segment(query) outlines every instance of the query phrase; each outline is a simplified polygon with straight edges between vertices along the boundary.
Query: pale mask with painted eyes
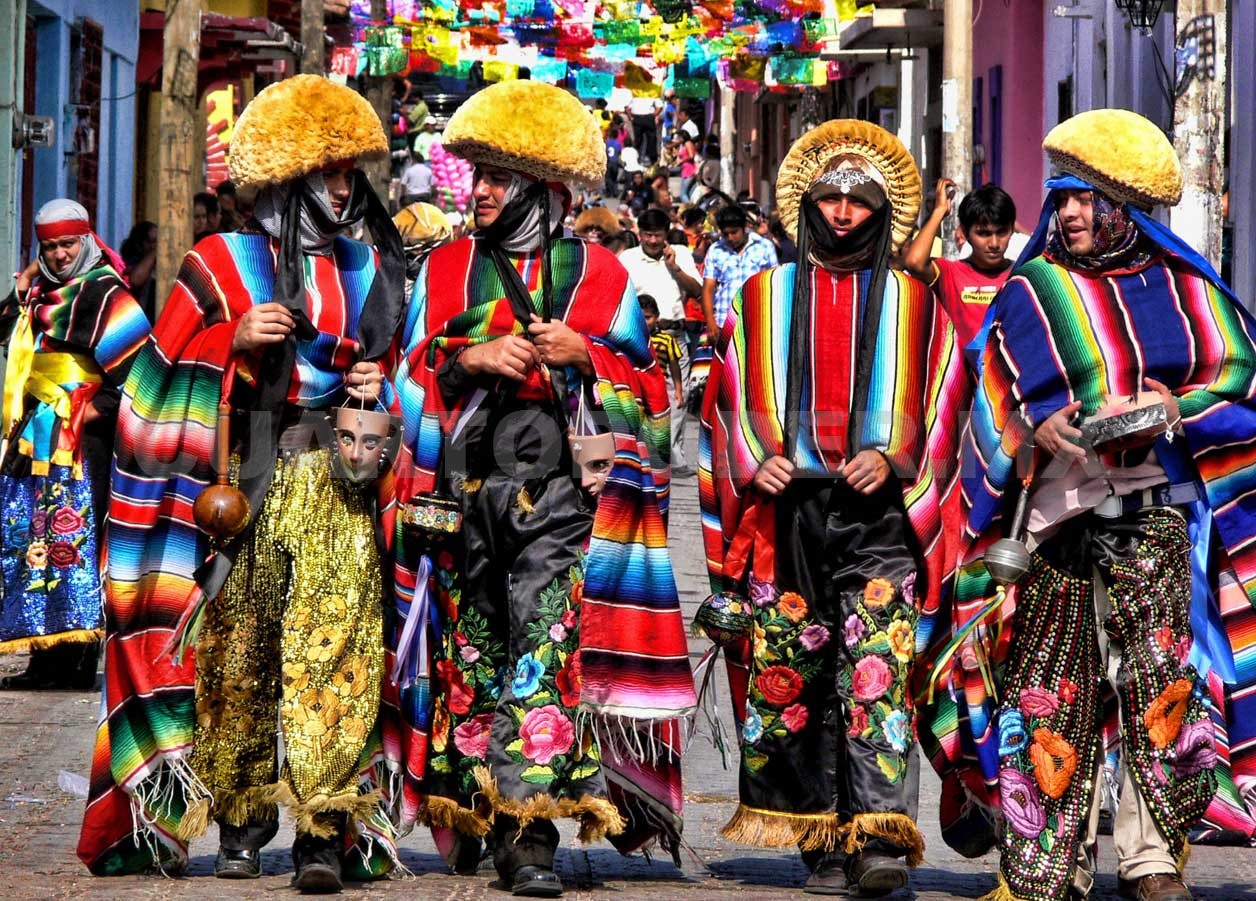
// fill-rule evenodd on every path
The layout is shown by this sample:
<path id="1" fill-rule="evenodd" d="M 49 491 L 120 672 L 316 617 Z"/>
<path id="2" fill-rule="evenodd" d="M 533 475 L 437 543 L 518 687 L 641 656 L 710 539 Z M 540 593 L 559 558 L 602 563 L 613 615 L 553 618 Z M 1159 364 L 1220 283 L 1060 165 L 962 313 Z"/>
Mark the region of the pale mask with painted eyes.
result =
<path id="1" fill-rule="evenodd" d="M 342 407 L 335 410 L 334 432 L 337 450 L 333 463 L 337 477 L 358 486 L 375 480 L 386 467 L 388 461 L 386 452 L 391 439 L 396 433 L 396 427 L 390 414 L 384 411 L 379 411 Z"/>

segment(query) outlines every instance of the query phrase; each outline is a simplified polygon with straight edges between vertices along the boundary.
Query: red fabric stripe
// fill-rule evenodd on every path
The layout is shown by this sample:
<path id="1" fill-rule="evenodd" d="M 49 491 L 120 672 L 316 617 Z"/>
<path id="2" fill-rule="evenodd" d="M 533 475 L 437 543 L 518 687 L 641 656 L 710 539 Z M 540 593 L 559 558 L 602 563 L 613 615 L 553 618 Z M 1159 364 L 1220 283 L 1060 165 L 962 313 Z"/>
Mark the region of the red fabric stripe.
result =
<path id="1" fill-rule="evenodd" d="M 62 237 L 81 236 L 91 233 L 90 223 L 85 220 L 72 219 L 36 225 L 36 233 L 39 240 L 49 240 Z"/>

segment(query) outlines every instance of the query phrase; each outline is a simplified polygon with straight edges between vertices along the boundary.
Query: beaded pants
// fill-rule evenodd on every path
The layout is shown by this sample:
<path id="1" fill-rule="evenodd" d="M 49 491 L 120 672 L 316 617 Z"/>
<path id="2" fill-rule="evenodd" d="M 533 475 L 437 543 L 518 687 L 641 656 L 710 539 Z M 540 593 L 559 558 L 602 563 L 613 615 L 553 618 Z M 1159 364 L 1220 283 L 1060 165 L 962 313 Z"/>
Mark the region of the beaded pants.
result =
<path id="1" fill-rule="evenodd" d="M 1149 508 L 1109 520 L 1090 514 L 1075 520 L 1036 550 L 1029 574 L 1017 585 L 1015 634 L 1002 675 L 999 717 L 1000 793 L 1006 828 L 1001 839 L 1001 879 L 1013 898 L 1034 901 L 1065 899 L 1071 885 L 1088 881 L 1074 871 L 1087 832 L 1096 786 L 1094 763 L 1101 753 L 1101 697 L 1106 676 L 1100 661 L 1099 628 L 1119 659 L 1113 681 L 1119 703 L 1124 760 L 1130 780 L 1174 860 L 1183 856 L 1187 828 L 1203 814 L 1216 786 L 1212 767 L 1212 728 L 1193 669 L 1186 663 L 1191 644 L 1189 539 L 1184 518 L 1172 508 Z M 1110 612 L 1097 623 L 1093 571 L 1107 591 Z"/>
<path id="2" fill-rule="evenodd" d="M 369 815 L 378 799 L 359 794 L 359 778 L 376 723 L 383 670 L 381 572 L 368 496 L 332 479 L 327 450 L 313 450 L 282 456 L 249 538 L 239 555 L 220 596 L 208 607 L 197 645 L 196 723 L 191 765 L 213 796 L 213 815 L 231 827 L 276 818 L 278 802 L 292 808 L 299 831 L 326 834 L 336 814 Z M 279 729 L 282 733 L 283 759 L 278 756 Z"/>

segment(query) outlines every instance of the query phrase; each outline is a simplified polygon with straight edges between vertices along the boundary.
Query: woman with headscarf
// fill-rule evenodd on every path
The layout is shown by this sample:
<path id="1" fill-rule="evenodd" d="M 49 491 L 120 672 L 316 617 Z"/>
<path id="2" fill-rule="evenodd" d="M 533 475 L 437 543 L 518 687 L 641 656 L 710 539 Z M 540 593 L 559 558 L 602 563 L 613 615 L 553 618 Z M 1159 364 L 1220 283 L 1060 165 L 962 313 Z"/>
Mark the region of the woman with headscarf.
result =
<path id="1" fill-rule="evenodd" d="M 805 134 L 790 150 L 778 175 L 777 194 L 783 222 L 797 233 L 799 260 L 750 276 L 736 296 L 718 344 L 703 405 L 699 483 L 712 596 L 704 605 L 710 611 L 750 611 L 741 634 L 714 632 L 725 646 L 741 744 L 740 806 L 722 833 L 733 841 L 772 847 L 798 846 L 811 872 L 806 892 L 884 894 L 907 883 L 907 867 L 920 863 L 924 841 L 917 827 L 912 712 L 908 689 L 919 606 L 938 589 L 939 573 L 925 568 L 937 539 L 936 498 L 924 436 L 930 385 L 941 365 L 946 322 L 938 322 L 925 285 L 888 265 L 913 226 L 920 201 L 920 178 L 910 154 L 894 136 L 869 123 L 836 119 Z"/>
<path id="2" fill-rule="evenodd" d="M 401 236 L 406 262 L 406 297 L 410 294 L 415 280 L 426 258 L 435 248 L 453 240 L 453 227 L 447 215 L 432 203 L 416 202 L 404 207 L 393 216 L 393 221 Z"/>
<path id="3" fill-rule="evenodd" d="M 0 541 L 0 570 L 3 574 L 3 601 L 0 607 L 0 653 L 32 652 L 27 671 L 3 680 L 5 689 L 94 687 L 101 633 L 103 588 L 100 561 L 108 502 L 109 470 L 119 390 L 151 328 L 123 278 L 121 261 L 92 231 L 87 211 L 77 202 L 61 199 L 44 204 L 34 220 L 40 251 L 2 307 L 0 321 L 8 332 L 3 407 L 3 458 L 0 464 L 0 496 L 4 520 Z"/>
<path id="4" fill-rule="evenodd" d="M 217 877 L 248 878 L 260 875 L 260 848 L 276 834 L 279 804 L 289 809 L 296 822 L 294 885 L 307 893 L 340 891 L 344 866 L 356 879 L 377 875 L 391 864 L 392 831 L 381 807 L 378 724 L 384 665 L 382 631 L 391 483 L 386 476 L 362 482 L 342 465 L 337 447 L 361 436 L 331 430 L 332 407 L 384 411 L 392 396 L 383 371 L 390 365 L 403 300 L 404 264 L 398 232 L 355 162 L 387 153 L 388 144 L 376 113 L 360 95 L 320 77 L 302 75 L 268 86 L 243 111 L 234 133 L 230 165 L 234 182 L 258 189 L 254 219 L 242 232 L 209 236 L 187 253 L 152 338 L 138 358 L 123 395 L 112 492 L 105 705 L 79 853 L 94 873 L 106 874 L 158 866 L 179 871 L 186 863 L 186 842 L 218 822 Z M 229 441 L 232 457 L 225 474 L 247 501 L 247 520 L 238 534 L 216 528 L 192 507 L 215 475 L 210 449 Z M 378 249 L 343 236 L 360 220 L 370 228 Z"/>
<path id="5" fill-rule="evenodd" d="M 680 739 L 694 700 L 684 632 L 666 542 L 668 399 L 626 271 L 605 248 L 557 233 L 571 203 L 571 185 L 601 183 L 605 158 L 599 129 L 572 94 L 536 81 L 501 82 L 476 94 L 455 113 L 445 133 L 447 150 L 475 162 L 475 235 L 434 250 L 415 284 L 403 334 L 406 353 L 396 378 L 406 425 L 397 499 L 405 522 L 443 493 L 461 514 L 461 531 L 439 544 L 417 533 L 402 532 L 396 575 L 398 631 L 391 636 L 397 647 L 405 768 L 403 820 L 427 822 L 456 871 L 475 871 L 482 835 L 493 833 L 495 865 L 505 885 L 518 895 L 557 895 L 563 889 L 553 869 L 560 817 L 575 819 L 585 842 L 608 836 L 626 854 L 658 836 L 674 853 L 680 831 Z M 614 440 L 614 460 L 595 510 L 582 492 L 567 426 L 582 406 Z M 429 656 L 435 684 L 426 705 Z"/>

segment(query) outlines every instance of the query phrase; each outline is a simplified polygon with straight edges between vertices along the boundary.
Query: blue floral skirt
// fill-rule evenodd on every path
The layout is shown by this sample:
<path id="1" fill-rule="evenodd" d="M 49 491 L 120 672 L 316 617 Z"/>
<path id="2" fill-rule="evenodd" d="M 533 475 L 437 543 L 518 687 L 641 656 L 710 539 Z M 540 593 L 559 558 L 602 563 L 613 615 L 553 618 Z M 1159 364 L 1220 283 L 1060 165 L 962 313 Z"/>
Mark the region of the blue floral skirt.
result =
<path id="1" fill-rule="evenodd" d="M 90 471 L 84 461 L 82 478 L 76 478 L 71 466 L 50 465 L 48 475 L 0 475 L 0 496 L 3 500 L 3 532 L 0 541 L 0 570 L 3 574 L 3 597 L 0 601 L 0 654 L 45 647 L 65 642 L 98 640 L 103 623 L 103 599 Z"/>

